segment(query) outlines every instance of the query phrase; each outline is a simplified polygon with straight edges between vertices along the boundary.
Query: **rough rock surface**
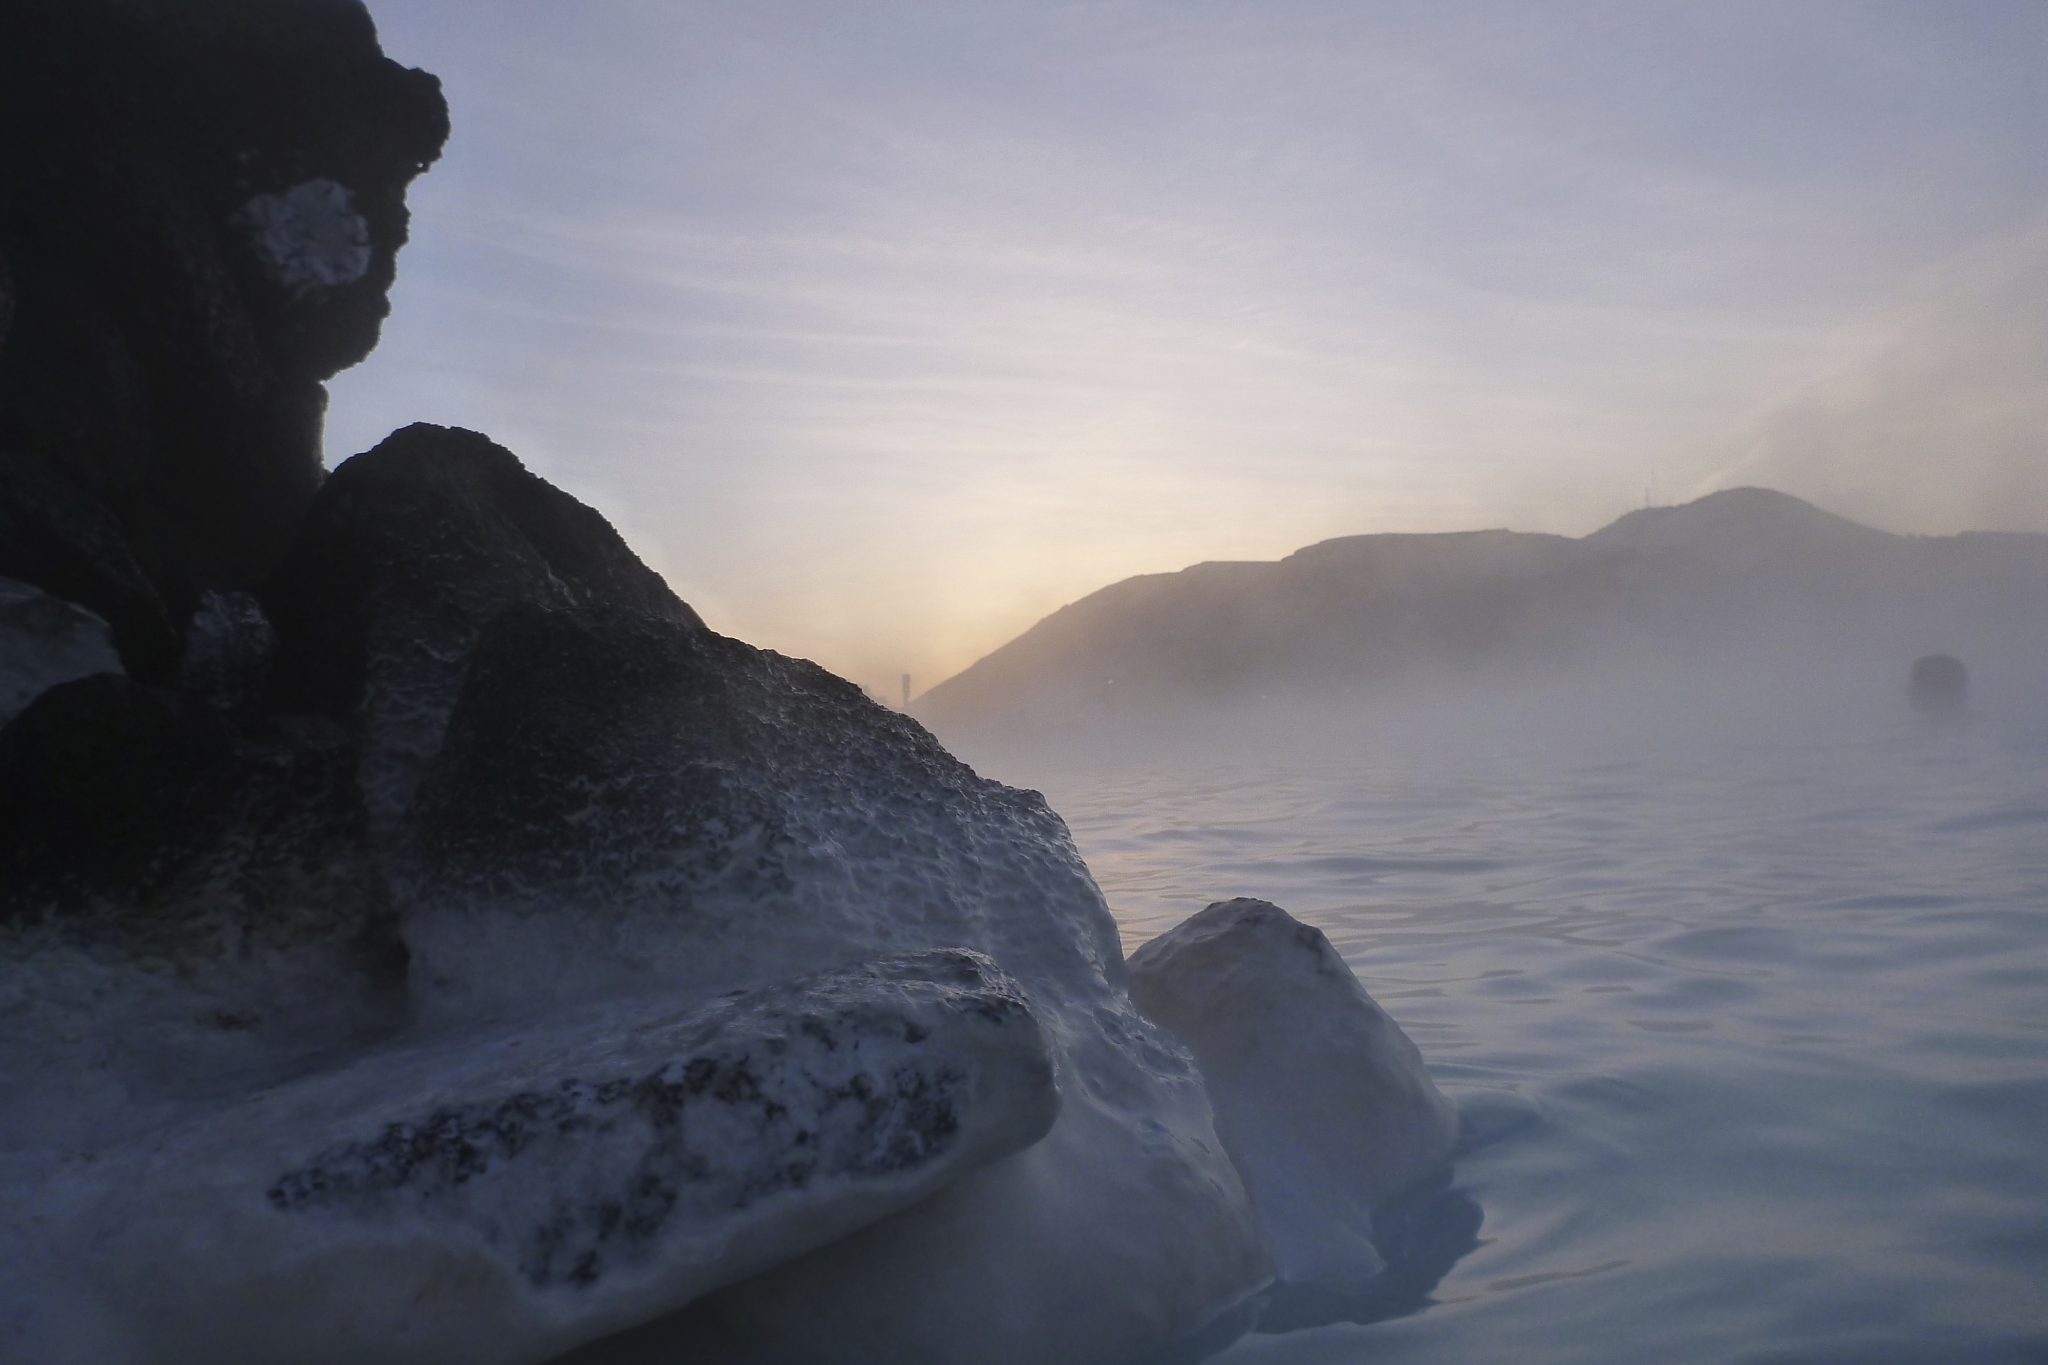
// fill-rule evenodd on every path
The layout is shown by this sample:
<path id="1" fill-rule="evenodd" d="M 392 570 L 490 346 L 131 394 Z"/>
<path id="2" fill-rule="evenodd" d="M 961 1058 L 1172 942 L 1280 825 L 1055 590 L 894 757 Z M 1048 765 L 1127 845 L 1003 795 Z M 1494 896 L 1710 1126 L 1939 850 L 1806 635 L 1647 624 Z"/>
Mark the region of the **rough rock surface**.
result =
<path id="1" fill-rule="evenodd" d="M 971 1169 L 1040 1138 L 1060 1104 L 1045 1039 L 1019 987 L 983 956 L 953 950 L 878 961 L 687 1006 L 645 996 L 530 1025 L 456 1034 L 370 1052 L 347 1066 L 254 1095 L 164 1133 L 91 1153 L 95 1193 L 80 1216 L 12 1263 L 55 1272 L 86 1265 L 88 1294 L 9 1304 L 0 1339 L 10 1359 L 362 1362 L 534 1361 L 811 1248 L 926 1196 Z M 56 1197 L 77 1199 L 78 1174 L 64 1169 L 47 1184 Z"/>
<path id="2" fill-rule="evenodd" d="M 175 674 L 185 623 L 206 588 L 252 587 L 272 568 L 320 479 L 321 382 L 374 346 L 406 229 L 405 186 L 438 155 L 448 123 L 435 79 L 385 59 L 359 0 L 13 0 L 0 15 L 0 234 L 0 572 L 92 609 L 112 623 L 123 659 L 138 677 L 165 683 Z"/>
<path id="3" fill-rule="evenodd" d="M 898 1361 L 952 1361 L 963 1339 L 988 1339 L 987 1360 L 1111 1361 L 1189 1330 L 1266 1282 L 1267 1259 L 1188 1053 L 1139 1015 L 1124 990 L 1115 927 L 1063 827 L 1039 797 L 980 779 L 917 727 L 822 670 L 715 635 L 665 589 L 596 517 L 475 434 L 416 427 L 331 478 L 271 599 L 277 642 L 270 714 L 220 703 L 266 661 L 262 615 L 221 603 L 179 690 L 105 674 L 50 688 L 0 734 L 0 812 L 7 820 L 0 1012 L 17 1038 L 0 1080 L 21 1097 L 0 1133 L 0 1170 L 37 1196 L 6 1233 L 9 1254 L 37 1262 L 0 1318 L 44 1360 L 280 1358 L 283 1324 L 347 1318 L 354 1358 L 449 1358 L 438 1301 L 519 1329 L 460 1358 L 531 1359 L 521 1340 L 554 1349 L 682 1306 L 729 1275 L 644 1280 L 622 1261 L 592 1262 L 604 1312 L 559 1318 L 502 1266 L 541 1263 L 508 1209 L 582 1200 L 585 1147 L 571 1139 L 521 1162 L 494 1209 L 501 1269 L 480 1268 L 461 1219 L 433 1221 L 452 1201 L 364 1174 L 399 1153 L 343 1122 L 350 1108 L 490 1125 L 506 1115 L 487 1095 L 448 1109 L 431 1057 L 466 1075 L 438 1038 L 527 1037 L 540 1050 L 567 1046 L 585 1013 L 624 996 L 677 1008 L 885 953 L 986 952 L 1028 992 L 1062 1101 L 1049 1133 L 1002 1162 L 934 1164 L 920 1203 L 852 1199 L 791 1217 L 816 1238 L 768 1237 L 716 1311 L 667 1324 L 674 1350 L 715 1338 L 750 1356 L 834 1360 L 856 1339 Z M 218 1189 L 274 1102 L 303 1115 L 294 1140 L 331 1135 L 271 1181 L 292 1204 L 332 1221 L 298 1254 L 186 1201 L 136 1206 L 120 1190 Z M 927 1089 L 877 1088 L 877 1124 L 926 1133 Z M 1049 1115 L 1037 1082 L 1012 1071 L 1006 1112 Z M 155 1298 L 115 1292 L 164 1259 L 181 1262 Z"/>
<path id="4" fill-rule="evenodd" d="M 1238 899 L 1216 903 L 1135 951 L 1129 962 L 1131 993 L 1148 1016 L 1170 1029 L 1193 1050 L 1215 1108 L 1218 1130 L 1248 1187 L 1283 1281 L 1339 1286 L 1373 1275 L 1383 1264 L 1372 1240 L 1372 1208 L 1447 1165 L 1457 1133 L 1456 1113 L 1427 1076 L 1418 1050 L 1370 996 L 1322 932 L 1265 901 Z"/>
<path id="5" fill-rule="evenodd" d="M 346 736 L 332 724 L 304 722 L 237 731 L 202 703 L 108 673 L 50 688 L 0 733 L 0 1025 L 12 1041 L 0 1054 L 0 1091 L 18 1099 L 0 1108 L 0 1151 L 62 1146 L 135 1129 L 244 1088 L 295 1074 L 326 1054 L 389 1033 L 403 1020 L 406 952 L 397 935 L 388 885 L 367 845 Z"/>
<path id="6" fill-rule="evenodd" d="M 363 748 L 363 787 L 379 819 L 397 819 L 407 809 L 420 766 L 437 749 L 476 636 L 498 613 L 516 604 L 551 607 L 590 606 L 644 614 L 688 634 L 702 629 L 698 617 L 632 554 L 599 514 L 525 470 L 514 456 L 477 433 L 420 424 L 396 432 L 372 451 L 346 461 L 322 488 L 296 544 L 269 589 L 267 605 L 284 641 L 275 663 L 275 699 L 282 708 L 357 719 Z"/>
<path id="7" fill-rule="evenodd" d="M 178 677 L 178 688 L 222 712 L 247 713 L 258 711 L 265 699 L 276 641 L 275 633 L 256 598 L 247 592 L 205 592 L 188 626 L 186 643 Z"/>
<path id="8" fill-rule="evenodd" d="M 402 192 L 447 131 L 434 80 L 385 60 L 358 0 L 25 0 L 0 10 L 0 120 L 0 223 L 0 572 L 105 616 L 126 669 L 39 685 L 0 742 L 0 1358 L 50 1362 L 532 1360 L 633 1324 L 668 1357 L 917 1362 L 1120 1362 L 1214 1321 L 1316 1237 L 1305 1196 L 1275 1179 L 1249 1119 L 1219 1131 L 1195 1060 L 1132 1002 L 1114 923 L 1061 822 L 1038 796 L 981 779 L 918 727 L 818 668 L 717 636 L 589 510 L 474 432 L 413 426 L 319 482 L 319 381 L 372 345 L 405 226 Z M 1227 1113 L 1336 1088 L 1317 1058 L 1400 1100 L 1388 1023 L 1355 991 L 1317 985 L 1344 1021 L 1253 1075 L 1210 1068 Z M 1372 1192 L 1407 1169 L 1396 1126 L 1366 1167 L 1330 1145 L 1326 1169 Z M 1262 1236 L 1226 1141 L 1268 1193 Z M 1258 944 L 1274 981 L 1306 982 L 1296 959 Z"/>
<path id="9" fill-rule="evenodd" d="M 362 657 L 360 691 L 322 703 L 351 717 L 364 755 L 405 754 L 394 768 L 366 767 L 366 790 L 389 803 L 391 863 L 417 1016 L 442 1020 L 574 1004 L 624 989 L 714 992 L 842 963 L 850 953 L 965 947 L 989 954 L 1029 990 L 1059 1058 L 1065 1107 L 1045 1142 L 957 1185 L 827 1261 L 809 1260 L 763 1276 L 762 1301 L 798 1294 L 807 1311 L 763 1315 L 746 1348 L 832 1354 L 847 1323 L 903 1361 L 946 1360 L 999 1299 L 1015 1314 L 1015 1333 L 988 1358 L 1102 1360 L 1191 1327 L 1216 1306 L 1255 1290 L 1269 1274 L 1236 1176 L 1215 1137 L 1200 1083 L 1184 1051 L 1139 1016 L 1123 990 L 1116 928 L 1062 825 L 1039 797 L 980 779 L 916 726 L 817 668 L 709 632 L 589 513 L 471 433 L 413 427 L 401 444 L 339 469 L 309 518 L 330 575 L 296 567 L 288 583 L 346 584 L 306 611 L 289 588 L 272 595 L 284 656 Z M 999 1226 L 1005 1253 L 966 1258 L 958 1249 Z M 918 1314 L 900 1312 L 899 1286 L 913 1280 L 926 1286 Z M 392 768 L 416 774 L 409 803 L 393 799 Z M 390 527 L 415 526 L 425 543 L 411 551 Z M 1114 1224 L 1093 1215 L 1106 1205 L 1125 1210 Z"/>
<path id="10" fill-rule="evenodd" d="M 42 692 L 59 683 L 101 672 L 122 671 L 107 624 L 94 614 L 23 583 L 0 578 L 0 727 Z"/>

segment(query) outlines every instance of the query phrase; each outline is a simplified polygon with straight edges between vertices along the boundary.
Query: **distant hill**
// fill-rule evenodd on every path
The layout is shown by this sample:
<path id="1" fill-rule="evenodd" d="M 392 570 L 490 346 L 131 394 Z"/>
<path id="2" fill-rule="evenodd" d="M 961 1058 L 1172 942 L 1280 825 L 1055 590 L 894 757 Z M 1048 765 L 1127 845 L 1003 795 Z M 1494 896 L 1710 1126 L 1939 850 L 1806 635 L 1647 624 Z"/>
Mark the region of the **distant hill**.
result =
<path id="1" fill-rule="evenodd" d="M 1019 733 L 1159 722 L 1228 706 L 1326 706 L 1478 689 L 1696 684 L 1702 688 L 1859 689 L 1899 699 L 1912 658 L 1938 650 L 1955 653 L 2008 690 L 2048 686 L 2048 536 L 1978 533 L 1944 537 L 1900 536 L 1855 523 L 1780 492 L 1742 487 L 1679 506 L 1637 510 L 1583 539 L 1507 531 L 1349 536 L 1309 546 L 1275 562 L 1215 562 L 1123 580 L 1063 608 L 918 700 L 912 711 L 945 734 L 969 730 Z"/>
<path id="2" fill-rule="evenodd" d="M 1730 565 L 1789 555 L 1804 557 L 1877 550 L 1905 539 L 1824 511 L 1796 497 L 1768 489 L 1745 487 L 1719 492 L 1687 504 L 1634 510 L 1586 538 L 1586 544 L 1603 547 L 1699 557 Z"/>

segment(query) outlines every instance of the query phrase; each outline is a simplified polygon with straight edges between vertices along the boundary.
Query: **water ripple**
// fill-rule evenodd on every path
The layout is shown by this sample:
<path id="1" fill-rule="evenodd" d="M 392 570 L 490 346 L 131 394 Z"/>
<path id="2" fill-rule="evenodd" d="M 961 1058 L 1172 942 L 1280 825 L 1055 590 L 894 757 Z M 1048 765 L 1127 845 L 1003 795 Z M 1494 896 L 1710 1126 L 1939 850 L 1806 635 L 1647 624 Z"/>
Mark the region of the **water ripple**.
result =
<path id="1" fill-rule="evenodd" d="M 1436 770 L 1334 758 L 1309 769 L 1131 773 L 1048 785 L 1134 946 L 1223 895 L 1262 895 L 1319 925 L 1420 1046 L 1464 1118 L 1456 1191 L 1483 1211 L 1485 1232 L 1391 1319 L 1247 1337 L 1220 1357 L 1227 1363 L 1514 1361 L 2048 1360 L 2048 1008 L 2048 750 L 1978 739 L 1657 755 L 1588 765 L 1466 754 Z"/>

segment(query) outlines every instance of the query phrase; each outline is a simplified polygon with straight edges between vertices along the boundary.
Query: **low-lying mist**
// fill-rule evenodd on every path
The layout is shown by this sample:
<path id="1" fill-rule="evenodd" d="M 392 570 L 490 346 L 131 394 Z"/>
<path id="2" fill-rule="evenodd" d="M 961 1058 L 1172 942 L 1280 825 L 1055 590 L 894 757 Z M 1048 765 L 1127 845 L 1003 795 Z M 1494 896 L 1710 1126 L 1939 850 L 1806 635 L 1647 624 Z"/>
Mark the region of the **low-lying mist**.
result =
<path id="1" fill-rule="evenodd" d="M 1644 509 L 1583 540 L 1492 531 L 1440 535 L 1355 537 L 1312 546 L 1276 563 L 1219 563 L 1123 581 L 1067 607 L 918 701 L 913 710 L 954 748 L 1022 781 L 1035 769 L 1170 757 L 1302 761 L 1329 754 L 1430 755 L 1476 746 L 1597 755 L 1679 744 L 1789 742 L 1884 733 L 1915 720 L 1908 684 L 1916 659 L 1943 653 L 1962 661 L 1967 685 L 1942 701 L 1940 722 L 2029 726 L 2048 714 L 2048 536 L 1895 537 L 1765 490 L 1734 490 L 1679 508 Z"/>
<path id="2" fill-rule="evenodd" d="M 2038 668 L 1998 667 L 2009 660 L 1970 659 L 1971 699 L 1957 712 L 1914 711 L 1907 693 L 1913 655 L 1839 660 L 1830 665 L 1763 654 L 1711 664 L 1641 658 L 1602 677 L 1553 675 L 1531 680 L 1456 673 L 1421 677 L 1369 697 L 1272 692 L 1238 699 L 1075 716 L 1061 726 L 934 727 L 942 742 L 981 771 L 1015 785 L 1050 787 L 1073 773 L 1104 774 L 1122 767 L 1180 767 L 1203 764 L 1311 765 L 1362 761 L 1415 765 L 1484 753 L 1546 761 L 1610 762 L 1640 755 L 1772 745 L 1849 744 L 1907 733 L 1948 734 L 2036 728 L 2048 719 L 2048 689 Z"/>

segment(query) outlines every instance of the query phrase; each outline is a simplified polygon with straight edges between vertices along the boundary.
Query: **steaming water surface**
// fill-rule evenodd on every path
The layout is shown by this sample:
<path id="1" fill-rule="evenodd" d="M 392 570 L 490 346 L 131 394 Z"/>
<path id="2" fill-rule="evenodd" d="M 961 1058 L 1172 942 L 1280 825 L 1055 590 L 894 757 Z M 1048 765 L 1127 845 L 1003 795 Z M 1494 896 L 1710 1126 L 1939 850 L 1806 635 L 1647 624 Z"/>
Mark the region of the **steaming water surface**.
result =
<path id="1" fill-rule="evenodd" d="M 1644 749 L 1595 760 L 1526 750 L 1214 765 L 1186 761 L 1032 778 L 1048 788 L 1135 946 L 1215 898 L 1260 895 L 1321 926 L 1419 1045 L 1468 1132 L 1452 1190 L 1422 1215 L 1450 1267 L 1431 1292 L 1352 1316 L 1400 1315 L 1244 1338 L 1218 1357 L 1224 1362 L 1477 1361 L 2048 1361 L 2048 741 L 1977 728 L 1836 741 Z"/>

